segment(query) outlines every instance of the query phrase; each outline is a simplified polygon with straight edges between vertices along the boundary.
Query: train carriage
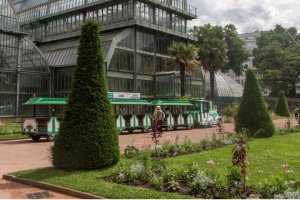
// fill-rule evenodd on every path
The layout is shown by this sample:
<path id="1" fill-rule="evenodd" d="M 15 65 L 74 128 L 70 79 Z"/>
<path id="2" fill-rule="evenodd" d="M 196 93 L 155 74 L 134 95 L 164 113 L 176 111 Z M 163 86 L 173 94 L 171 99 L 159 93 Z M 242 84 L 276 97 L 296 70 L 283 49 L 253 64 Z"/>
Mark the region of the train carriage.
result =
<path id="1" fill-rule="evenodd" d="M 140 130 L 143 132 L 148 132 L 149 129 L 151 129 L 152 119 L 151 115 L 148 112 L 148 108 L 149 110 L 151 105 L 148 101 L 139 99 L 111 99 L 111 104 L 112 104 L 116 120 L 116 124 L 117 130 L 121 132 L 122 134 L 125 130 L 132 134 L 135 130 Z"/>
<path id="2" fill-rule="evenodd" d="M 32 138 L 32 140 L 36 141 L 40 140 L 41 137 L 45 137 L 47 141 L 52 141 L 58 132 L 60 124 L 60 120 L 62 119 L 62 116 L 58 116 L 55 111 L 56 111 L 56 106 L 64 105 L 68 104 L 67 103 L 66 99 L 62 98 L 46 98 L 34 97 L 36 98 L 31 98 L 25 103 L 22 105 L 29 106 L 33 106 L 33 116 L 31 117 L 27 117 L 23 120 L 22 127 L 22 133 L 27 135 Z M 36 114 L 36 110 L 37 106 L 49 106 L 48 110 L 49 110 L 48 114 L 43 116 L 37 116 Z"/>
<path id="3" fill-rule="evenodd" d="M 162 110 L 166 113 L 165 119 L 162 127 L 168 130 L 180 128 L 184 128 L 189 129 L 193 127 L 194 125 L 194 117 L 190 111 L 193 106 L 193 104 L 187 101 L 181 101 L 161 100 L 155 100 L 150 103 L 154 106 L 161 106 Z"/>

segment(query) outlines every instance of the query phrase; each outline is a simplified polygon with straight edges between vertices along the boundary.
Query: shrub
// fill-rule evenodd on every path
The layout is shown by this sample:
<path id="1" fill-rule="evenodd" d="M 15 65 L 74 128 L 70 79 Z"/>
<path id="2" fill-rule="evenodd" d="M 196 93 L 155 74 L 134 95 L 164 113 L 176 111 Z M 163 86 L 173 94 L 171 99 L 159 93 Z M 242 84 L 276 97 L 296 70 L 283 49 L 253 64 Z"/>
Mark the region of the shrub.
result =
<path id="1" fill-rule="evenodd" d="M 195 164 L 194 164 L 190 166 L 185 170 L 184 171 L 182 175 L 182 179 L 187 183 L 191 183 L 196 175 L 200 172 L 199 168 L 200 169 L 199 165 Z"/>
<path id="2" fill-rule="evenodd" d="M 248 70 L 247 73 L 244 90 L 243 96 L 239 107 L 237 116 L 235 118 L 235 123 L 236 121 L 235 128 L 236 132 L 240 132 L 244 128 L 249 129 L 250 136 L 254 136 L 256 132 L 260 129 L 264 129 L 265 131 L 263 135 L 259 135 L 259 137 L 269 137 L 273 135 L 275 130 L 274 126 L 267 109 L 266 104 L 263 99 L 262 96 L 258 81 L 255 74 L 253 70 Z"/>
<path id="3" fill-rule="evenodd" d="M 180 185 L 177 180 L 177 178 L 175 174 L 175 173 L 168 171 L 167 170 L 164 176 L 164 180 L 166 184 L 165 186 L 167 191 L 172 192 L 178 191 L 180 189 Z"/>
<path id="4" fill-rule="evenodd" d="M 286 117 L 290 117 L 290 114 L 288 106 L 285 95 L 283 91 L 282 90 L 279 94 L 279 96 L 276 106 L 275 113 L 280 116 Z"/>
<path id="5" fill-rule="evenodd" d="M 261 197 L 264 199 L 270 199 L 274 198 L 274 195 L 277 195 L 282 194 L 288 189 L 283 180 L 277 177 L 273 177 L 269 179 L 264 181 L 264 183 L 259 185 L 259 186 L 257 189 L 258 193 L 260 193 Z"/>
<path id="6" fill-rule="evenodd" d="M 231 166 L 231 167 L 228 168 L 228 172 L 226 176 L 226 180 L 228 185 L 230 186 L 238 184 L 242 182 L 243 177 L 241 173 L 240 172 L 239 168 Z"/>
<path id="7" fill-rule="evenodd" d="M 128 175 L 129 180 L 133 182 L 139 179 L 144 175 L 145 169 L 144 165 L 141 163 L 136 163 L 132 165 L 131 166 L 129 170 L 127 175 Z"/>
<path id="8" fill-rule="evenodd" d="M 119 146 L 118 135 L 115 127 L 115 123 L 110 102 L 107 96 L 107 87 L 105 77 L 105 71 L 102 54 L 102 44 L 100 40 L 100 29 L 97 22 L 89 20 L 83 25 L 81 33 L 80 44 L 78 51 L 77 66 L 74 74 L 71 93 L 68 100 L 63 121 L 53 147 L 52 152 L 53 165 L 57 167 L 69 170 L 86 170 L 102 168 L 117 163 L 119 159 Z"/>
<path id="9" fill-rule="evenodd" d="M 221 114 L 226 117 L 233 117 L 237 114 L 239 106 L 237 105 L 239 104 L 234 103 L 232 104 L 231 104 L 221 110 Z"/>
<path id="10" fill-rule="evenodd" d="M 133 158 L 139 155 L 139 149 L 138 149 L 134 146 L 128 146 L 125 148 L 124 155 L 126 158 Z"/>
<path id="11" fill-rule="evenodd" d="M 275 195 L 274 194 L 274 199 L 300 199 L 300 192 L 289 190 L 285 190 L 283 194 Z"/>
<path id="12" fill-rule="evenodd" d="M 155 174 L 151 177 L 150 178 L 150 182 L 153 187 L 161 191 L 163 190 L 164 180 L 165 179 L 161 176 Z"/>

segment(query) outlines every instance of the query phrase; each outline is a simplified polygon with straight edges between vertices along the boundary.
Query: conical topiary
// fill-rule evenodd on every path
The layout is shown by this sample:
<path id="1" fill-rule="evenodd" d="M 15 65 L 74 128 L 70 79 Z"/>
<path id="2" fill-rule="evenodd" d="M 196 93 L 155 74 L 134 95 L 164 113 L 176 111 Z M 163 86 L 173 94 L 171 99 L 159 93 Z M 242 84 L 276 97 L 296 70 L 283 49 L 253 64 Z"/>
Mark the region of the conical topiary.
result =
<path id="1" fill-rule="evenodd" d="M 290 117 L 290 114 L 288 106 L 285 95 L 283 91 L 282 90 L 279 94 L 279 96 L 276 106 L 275 113 L 280 116 L 286 117 Z"/>
<path id="2" fill-rule="evenodd" d="M 108 98 L 103 59 L 102 54 L 102 44 L 100 38 L 100 28 L 97 22 L 88 20 L 83 26 L 80 41 L 80 45 L 78 51 L 77 66 L 75 70 L 72 86 L 72 90 L 68 100 L 68 104 L 66 107 L 64 118 L 52 149 L 52 161 L 54 166 L 69 170 L 84 169 L 82 170 L 96 169 L 112 165 L 118 162 L 119 158 L 119 146 L 118 135 L 115 127 L 115 123 L 110 102 Z"/>
<path id="3" fill-rule="evenodd" d="M 273 123 L 268 112 L 266 104 L 263 99 L 258 81 L 255 74 L 253 70 L 248 70 L 247 73 L 244 90 L 243 96 L 238 110 L 238 113 L 235 119 L 236 125 L 235 123 L 235 128 L 236 132 L 240 132 L 246 129 L 249 133 L 251 137 L 269 137 L 273 135 L 275 130 Z"/>

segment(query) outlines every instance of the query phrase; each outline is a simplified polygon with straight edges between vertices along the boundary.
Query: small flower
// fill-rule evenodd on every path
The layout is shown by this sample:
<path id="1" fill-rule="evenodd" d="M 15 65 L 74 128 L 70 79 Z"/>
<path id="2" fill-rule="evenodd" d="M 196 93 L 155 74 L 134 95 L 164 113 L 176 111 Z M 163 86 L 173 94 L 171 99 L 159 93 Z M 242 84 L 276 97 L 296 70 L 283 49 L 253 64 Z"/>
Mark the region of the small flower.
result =
<path id="1" fill-rule="evenodd" d="M 285 163 L 281 165 L 283 168 L 288 168 L 290 166 L 286 163 Z"/>
<path id="2" fill-rule="evenodd" d="M 207 164 L 214 165 L 216 163 L 212 160 L 209 160 L 208 159 Z"/>
<path id="3" fill-rule="evenodd" d="M 243 161 L 245 164 L 249 164 L 249 161 L 247 156 L 245 156 Z"/>
<path id="4" fill-rule="evenodd" d="M 286 170 L 286 173 L 293 173 L 293 170 Z"/>

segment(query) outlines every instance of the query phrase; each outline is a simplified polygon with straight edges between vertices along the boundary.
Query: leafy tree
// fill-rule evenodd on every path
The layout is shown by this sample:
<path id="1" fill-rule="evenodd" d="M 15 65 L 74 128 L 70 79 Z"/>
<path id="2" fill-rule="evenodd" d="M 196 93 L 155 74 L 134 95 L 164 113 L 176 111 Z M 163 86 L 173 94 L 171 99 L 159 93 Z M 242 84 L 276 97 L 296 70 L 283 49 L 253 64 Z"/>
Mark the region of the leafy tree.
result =
<path id="1" fill-rule="evenodd" d="M 185 84 L 186 86 L 185 73 L 187 71 L 192 71 L 196 69 L 201 64 L 197 61 L 196 56 L 197 58 L 198 49 L 193 45 L 189 45 L 187 46 L 183 43 L 177 43 L 179 44 L 174 43 L 169 49 L 169 53 L 173 57 L 167 61 L 167 68 L 176 68 L 177 65 L 179 65 L 180 76 L 181 84 L 181 97 L 185 97 Z"/>
<path id="2" fill-rule="evenodd" d="M 235 123 L 236 121 L 235 128 L 236 132 L 240 132 L 244 129 L 248 130 L 251 137 L 269 137 L 273 135 L 275 130 L 272 121 L 268 112 L 266 103 L 264 102 L 258 81 L 255 74 L 253 70 L 248 70 L 246 74 L 246 79 L 245 83 L 243 96 L 239 107 L 237 115 L 235 118 Z"/>
<path id="3" fill-rule="evenodd" d="M 100 29 L 97 21 L 88 20 L 82 28 L 77 64 L 72 85 L 72 90 L 70 94 L 63 121 L 53 147 L 52 150 L 53 165 L 57 167 L 69 170 L 85 170 L 101 168 L 112 165 L 118 162 L 119 158 L 119 146 L 118 135 L 115 128 L 115 124 L 111 106 L 107 94 L 107 85 L 106 85 L 102 51 L 102 44 L 100 38 Z"/>
<path id="4" fill-rule="evenodd" d="M 197 44 L 200 49 L 199 54 L 199 58 L 205 71 L 208 71 L 210 74 L 210 81 L 211 95 L 210 99 L 214 101 L 215 97 L 214 93 L 215 85 L 215 73 L 224 66 L 227 62 L 227 45 L 225 39 L 223 28 L 220 26 L 213 26 L 208 24 L 201 26 L 195 26 L 191 31 L 193 35 L 197 38 Z"/>
<path id="5" fill-rule="evenodd" d="M 228 53 L 227 51 L 228 62 L 222 69 L 222 71 L 227 71 L 231 69 L 237 74 L 240 75 L 240 73 L 243 68 L 243 63 L 249 59 L 250 54 L 244 47 L 244 42 L 238 35 L 238 33 L 236 28 L 233 24 L 229 24 L 224 27 L 225 38 L 226 44 L 227 42 Z"/>
<path id="6" fill-rule="evenodd" d="M 289 117 L 290 117 L 290 114 L 288 106 L 285 95 L 283 91 L 282 90 L 279 94 L 279 96 L 276 106 L 275 113 L 280 116 Z"/>
<path id="7" fill-rule="evenodd" d="M 300 36 L 297 32 L 297 29 L 293 27 L 286 29 L 279 25 L 277 25 L 274 30 L 262 32 L 261 36 L 257 38 L 257 49 L 254 50 L 254 61 L 260 75 L 262 85 L 267 88 L 271 90 L 271 96 L 276 96 L 280 91 L 284 91 L 290 98 L 296 95 L 296 83 L 298 78 L 300 74 Z"/>

